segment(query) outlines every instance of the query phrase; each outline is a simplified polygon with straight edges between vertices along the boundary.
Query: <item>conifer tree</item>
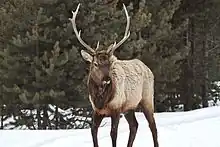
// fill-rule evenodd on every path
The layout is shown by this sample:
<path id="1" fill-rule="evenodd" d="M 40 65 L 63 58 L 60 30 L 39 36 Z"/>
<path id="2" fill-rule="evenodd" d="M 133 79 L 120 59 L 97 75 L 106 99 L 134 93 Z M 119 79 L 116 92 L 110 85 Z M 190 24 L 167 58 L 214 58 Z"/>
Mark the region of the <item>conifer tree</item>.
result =
<path id="1" fill-rule="evenodd" d="M 5 50 L 1 52 L 3 56 L 3 62 L 0 64 L 5 68 L 2 72 L 4 76 L 1 78 L 3 79 L 2 88 L 6 98 L 11 100 L 11 103 L 16 104 L 16 107 L 7 102 L 6 101 L 7 107 L 12 107 L 13 111 L 16 109 L 16 113 L 12 112 L 12 116 L 19 116 L 14 123 L 15 127 L 26 125 L 30 129 L 51 129 L 53 126 L 49 118 L 49 105 L 53 104 L 66 109 L 67 107 L 74 106 L 75 101 L 71 100 L 71 97 L 75 98 L 78 89 L 76 82 L 71 80 L 71 76 L 75 76 L 73 71 L 71 72 L 72 67 L 69 67 L 74 64 L 77 65 L 74 60 L 76 50 L 74 46 L 68 50 L 63 47 L 61 49 L 60 40 L 55 36 L 62 36 L 62 31 L 65 32 L 65 29 L 61 28 L 58 26 L 53 26 L 56 16 L 47 16 L 45 9 L 38 4 L 33 10 L 31 4 L 24 8 L 31 10 L 32 11 L 31 15 L 25 16 L 26 20 L 17 26 L 18 28 L 17 35 L 12 38 L 9 45 Z M 68 66 L 64 67 L 69 60 L 70 57 L 72 62 Z M 19 30 L 22 26 L 26 26 L 23 30 Z M 21 10 L 18 4 L 17 11 L 21 11 Z M 40 116 L 42 112 L 44 116 Z M 74 72 L 80 75 L 80 74 L 81 73 Z M 30 22 L 27 20 L 33 20 Z M 76 79 L 79 77 L 73 77 Z"/>
<path id="2" fill-rule="evenodd" d="M 207 107 L 208 105 L 210 89 L 210 85 L 218 74 L 217 62 L 215 61 L 216 53 L 218 54 L 217 38 L 217 34 L 218 27 L 216 27 L 219 23 L 217 15 L 219 14 L 219 2 L 214 0 L 208 1 L 202 1 L 198 0 L 191 2 L 193 1 L 183 0 L 181 6 L 176 15 L 177 20 L 185 19 L 189 20 L 188 30 L 186 32 L 186 37 L 190 44 L 190 52 L 187 57 L 183 62 L 181 80 L 180 82 L 182 86 L 181 90 L 182 96 L 182 100 L 185 106 L 185 110 L 189 110 L 193 109 L 200 108 L 200 106 Z"/>

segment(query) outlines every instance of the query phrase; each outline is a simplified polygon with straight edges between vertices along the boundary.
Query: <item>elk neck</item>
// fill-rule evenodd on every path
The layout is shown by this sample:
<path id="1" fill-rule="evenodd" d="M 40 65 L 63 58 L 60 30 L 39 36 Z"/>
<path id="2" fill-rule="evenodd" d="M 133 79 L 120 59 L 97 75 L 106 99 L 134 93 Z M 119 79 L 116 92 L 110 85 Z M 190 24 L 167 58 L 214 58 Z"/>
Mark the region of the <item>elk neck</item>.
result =
<path id="1" fill-rule="evenodd" d="M 88 83 L 88 87 L 89 93 L 94 104 L 96 108 L 101 109 L 102 109 L 113 99 L 115 92 L 115 84 L 114 80 L 110 77 L 105 77 L 102 82 L 97 83 L 90 77 L 89 76 Z M 100 84 L 101 83 L 103 84 Z"/>

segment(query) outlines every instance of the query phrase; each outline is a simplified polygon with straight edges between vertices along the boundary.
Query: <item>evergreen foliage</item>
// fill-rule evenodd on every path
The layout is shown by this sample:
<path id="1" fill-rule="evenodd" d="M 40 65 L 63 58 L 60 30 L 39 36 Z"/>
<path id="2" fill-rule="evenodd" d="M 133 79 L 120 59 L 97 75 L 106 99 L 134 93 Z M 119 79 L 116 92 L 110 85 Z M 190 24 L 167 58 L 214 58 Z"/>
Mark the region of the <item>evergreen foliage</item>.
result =
<path id="1" fill-rule="evenodd" d="M 207 106 L 209 100 L 213 99 L 216 104 L 219 99 L 219 86 L 214 83 L 219 80 L 220 66 L 220 49 L 219 45 L 220 37 L 219 18 L 220 3 L 215 0 L 208 1 L 170 0 L 77 0 L 4 0 L 0 5 L 0 18 L 1 22 L 0 35 L 0 125 L 1 129 L 71 129 L 84 128 L 89 127 L 90 123 L 91 107 L 88 99 L 88 95 L 86 83 L 89 68 L 88 64 L 83 61 L 80 55 L 80 50 L 85 49 L 78 41 L 73 31 L 72 26 L 68 18 L 72 17 L 71 11 L 75 11 L 79 2 L 81 5 L 76 20 L 78 30 L 82 30 L 81 36 L 86 43 L 93 47 L 100 41 L 100 48 L 104 49 L 114 42 L 122 39 L 126 25 L 126 18 L 123 11 L 122 5 L 124 2 L 131 18 L 131 23 L 130 28 L 131 34 L 128 40 L 116 50 L 115 55 L 120 59 L 129 59 L 138 58 L 151 68 L 155 76 L 155 97 L 156 111 L 160 112 L 169 111 L 176 111 L 182 105 L 184 105 L 184 110 L 189 110 Z"/>

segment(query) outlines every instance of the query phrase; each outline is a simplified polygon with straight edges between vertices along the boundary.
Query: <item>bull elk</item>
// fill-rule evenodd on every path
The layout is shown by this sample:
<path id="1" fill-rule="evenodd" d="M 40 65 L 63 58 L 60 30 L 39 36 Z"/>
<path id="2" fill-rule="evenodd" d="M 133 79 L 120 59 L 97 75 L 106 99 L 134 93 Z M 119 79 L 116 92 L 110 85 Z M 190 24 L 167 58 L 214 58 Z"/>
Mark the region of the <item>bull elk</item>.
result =
<path id="1" fill-rule="evenodd" d="M 130 132 L 127 147 L 132 147 L 135 139 L 138 127 L 138 123 L 135 116 L 135 110 L 139 104 L 143 108 L 143 112 L 148 123 L 151 131 L 154 144 L 154 147 L 158 147 L 157 129 L 154 117 L 154 76 L 151 70 L 141 61 L 137 59 L 129 60 L 120 60 L 115 56 L 113 54 L 116 49 L 127 40 L 130 34 L 129 28 L 130 22 L 130 18 L 124 4 L 123 5 L 127 20 L 127 23 L 123 39 L 116 44 L 116 42 L 112 44 L 104 50 L 99 50 L 99 41 L 94 49 L 85 43 L 81 38 L 81 31 L 78 32 L 75 21 L 80 5 L 78 4 L 76 11 L 72 11 L 73 17 L 68 19 L 71 21 L 73 29 L 78 40 L 88 51 L 82 50 L 81 51 L 82 58 L 90 63 L 90 67 L 87 84 L 89 93 L 89 99 L 93 108 L 93 119 L 91 129 L 91 133 L 94 147 L 98 147 L 98 141 L 97 137 L 98 129 L 103 118 L 106 117 L 111 117 L 111 129 L 110 134 L 112 141 L 112 146 L 116 147 L 116 143 L 118 131 L 118 127 L 120 116 L 123 113 L 129 125 Z"/>

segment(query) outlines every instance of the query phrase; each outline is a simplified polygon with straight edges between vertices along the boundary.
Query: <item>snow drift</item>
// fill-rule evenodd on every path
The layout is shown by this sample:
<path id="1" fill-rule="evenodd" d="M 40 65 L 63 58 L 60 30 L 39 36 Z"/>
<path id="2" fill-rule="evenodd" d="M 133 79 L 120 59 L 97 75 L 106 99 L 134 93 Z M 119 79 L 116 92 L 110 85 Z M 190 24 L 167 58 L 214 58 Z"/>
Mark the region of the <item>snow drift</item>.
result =
<path id="1" fill-rule="evenodd" d="M 205 108 L 187 112 L 177 112 L 155 113 L 155 117 L 158 128 L 158 136 L 160 147 L 220 147 L 219 137 L 220 133 L 220 106 L 215 106 L 213 107 Z M 6 130 L 0 131 L 0 142 L 1 146 L 6 147 L 72 147 L 76 146 L 87 147 L 92 147 L 92 140 L 89 129 L 79 129 L 77 130 L 40 130 L 36 131 L 26 130 Z M 148 125 L 147 121 L 142 113 L 136 113 L 137 119 L 139 123 L 139 126 L 136 138 L 134 142 L 134 147 L 153 147 L 153 142 L 151 134 Z M 102 123 L 104 126 L 99 129 L 98 135 L 100 147 L 111 147 L 110 128 L 110 118 L 105 118 Z M 126 147 L 127 142 L 129 134 L 129 130 L 128 125 L 124 117 L 120 120 L 118 137 L 117 144 L 120 147 Z"/>

